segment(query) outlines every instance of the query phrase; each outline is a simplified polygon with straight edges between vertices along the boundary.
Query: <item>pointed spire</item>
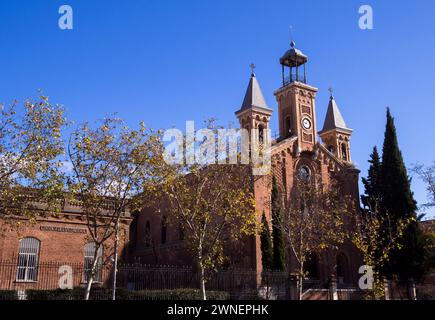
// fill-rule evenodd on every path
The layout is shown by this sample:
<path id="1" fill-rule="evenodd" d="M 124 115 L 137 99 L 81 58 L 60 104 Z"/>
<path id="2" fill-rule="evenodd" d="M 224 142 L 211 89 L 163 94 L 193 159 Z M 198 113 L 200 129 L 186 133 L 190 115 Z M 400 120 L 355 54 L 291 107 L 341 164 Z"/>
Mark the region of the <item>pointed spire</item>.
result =
<path id="1" fill-rule="evenodd" d="M 338 107 L 332 94 L 332 89 L 330 89 L 330 99 L 324 123 L 323 128 L 320 132 L 321 133 L 327 132 L 327 131 L 335 129 L 340 129 L 347 132 L 351 133 L 352 129 L 348 128 L 340 111 Z"/>
<path id="2" fill-rule="evenodd" d="M 240 111 L 254 107 L 264 108 L 266 109 L 270 109 L 267 105 L 266 103 L 259 84 L 257 80 L 253 71 L 253 70 L 255 66 L 251 65 L 252 70 L 250 79 L 245 95 Z"/>

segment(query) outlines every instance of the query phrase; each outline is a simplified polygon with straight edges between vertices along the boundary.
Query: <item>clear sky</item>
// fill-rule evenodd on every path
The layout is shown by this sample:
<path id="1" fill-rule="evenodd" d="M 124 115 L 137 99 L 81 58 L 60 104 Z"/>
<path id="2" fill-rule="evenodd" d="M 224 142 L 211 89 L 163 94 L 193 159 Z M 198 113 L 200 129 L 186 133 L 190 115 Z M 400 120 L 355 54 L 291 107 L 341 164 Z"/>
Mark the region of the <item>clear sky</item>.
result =
<path id="1" fill-rule="evenodd" d="M 241 105 L 250 74 L 249 63 L 257 64 L 256 74 L 268 104 L 275 110 L 277 105 L 272 92 L 280 86 L 281 76 L 279 58 L 289 47 L 289 26 L 292 25 L 296 46 L 309 56 L 308 83 L 319 88 L 317 99 L 317 115 L 320 131 L 326 111 L 330 86 L 334 87 L 334 95 L 348 126 L 354 129 L 351 147 L 352 158 L 365 176 L 367 171 L 367 160 L 374 144 L 381 148 L 385 123 L 385 108 L 389 106 L 395 118 L 400 146 L 407 165 L 418 162 L 428 165 L 435 160 L 435 107 L 435 1 L 376 1 L 330 0 L 278 1 L 134 0 L 0 0 L 0 102 L 9 103 L 13 100 L 36 95 L 39 88 L 54 101 L 68 107 L 69 115 L 76 123 L 98 119 L 115 112 L 133 126 L 141 120 L 153 128 L 184 127 L 185 120 L 201 121 L 214 115 L 223 124 L 236 121 L 234 113 Z M 65 3 L 74 9 L 74 30 L 60 30 L 58 26 L 58 8 Z M 358 28 L 359 7 L 364 4 L 372 5 L 374 15 L 374 30 L 362 30 Z M 426 201 L 425 186 L 415 177 L 411 186 L 419 203 Z M 277 130 L 276 111 L 272 120 L 272 129 Z M 435 216 L 434 209 L 429 214 Z"/>

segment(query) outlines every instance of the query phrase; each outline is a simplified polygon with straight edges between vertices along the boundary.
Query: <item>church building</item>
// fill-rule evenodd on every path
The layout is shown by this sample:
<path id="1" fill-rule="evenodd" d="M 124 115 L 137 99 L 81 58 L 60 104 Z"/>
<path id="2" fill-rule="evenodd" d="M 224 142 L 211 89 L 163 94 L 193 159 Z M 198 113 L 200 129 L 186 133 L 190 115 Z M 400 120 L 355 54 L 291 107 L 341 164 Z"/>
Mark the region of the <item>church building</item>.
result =
<path id="1" fill-rule="evenodd" d="M 272 141 L 271 154 L 272 167 L 271 174 L 252 181 L 259 222 L 264 211 L 268 220 L 271 224 L 270 183 L 272 175 L 274 175 L 284 196 L 289 199 L 296 175 L 320 177 L 322 183 L 328 184 L 332 175 L 340 175 L 344 193 L 357 201 L 359 197 L 358 183 L 359 171 L 352 163 L 350 142 L 353 131 L 347 125 L 332 94 L 329 100 L 326 117 L 319 132 L 316 117 L 316 98 L 317 88 L 308 83 L 306 71 L 308 57 L 295 47 L 295 43 L 291 42 L 291 47 L 279 60 L 282 70 L 282 85 L 274 93 L 277 105 L 279 136 Z M 142 263 L 161 264 L 186 264 L 190 259 L 183 247 L 182 235 L 174 228 L 165 224 L 161 217 L 165 215 L 146 209 L 136 217 L 132 227 L 135 233 L 133 256 Z M 332 272 L 336 274 L 340 283 L 356 284 L 358 274 L 358 269 L 361 264 L 361 258 L 352 244 L 346 243 L 336 250 L 312 256 L 309 262 L 309 273 L 312 278 L 327 282 Z M 266 129 L 270 129 L 270 120 L 274 110 L 266 102 L 255 74 L 253 70 L 241 107 L 235 113 L 241 128 L 249 130 L 257 128 L 260 133 Z M 246 246 L 244 255 L 236 255 L 240 260 L 237 265 L 261 271 L 262 267 L 260 235 L 252 238 Z M 288 263 L 290 271 L 297 266 L 289 254 Z"/>

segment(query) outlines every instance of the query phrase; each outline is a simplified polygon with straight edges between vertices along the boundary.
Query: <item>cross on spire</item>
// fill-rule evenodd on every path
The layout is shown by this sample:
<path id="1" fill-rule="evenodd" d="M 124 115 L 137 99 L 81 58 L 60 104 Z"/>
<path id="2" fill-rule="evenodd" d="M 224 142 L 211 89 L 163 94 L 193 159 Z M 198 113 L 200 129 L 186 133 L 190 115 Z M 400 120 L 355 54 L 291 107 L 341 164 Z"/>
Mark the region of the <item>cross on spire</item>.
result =
<path id="1" fill-rule="evenodd" d="M 251 72 L 251 76 L 255 76 L 254 70 L 256 67 L 254 63 L 252 63 L 250 64 Z"/>
<path id="2" fill-rule="evenodd" d="M 333 91 L 334 91 L 332 87 L 329 87 L 328 90 L 330 93 L 330 97 L 333 98 Z"/>

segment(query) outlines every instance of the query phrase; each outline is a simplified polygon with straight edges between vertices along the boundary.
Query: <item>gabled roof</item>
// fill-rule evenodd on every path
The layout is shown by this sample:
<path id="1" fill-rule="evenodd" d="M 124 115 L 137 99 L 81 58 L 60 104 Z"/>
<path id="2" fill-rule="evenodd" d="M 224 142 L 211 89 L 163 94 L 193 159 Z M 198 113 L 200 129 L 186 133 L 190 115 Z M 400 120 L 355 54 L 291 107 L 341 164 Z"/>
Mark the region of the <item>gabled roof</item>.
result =
<path id="1" fill-rule="evenodd" d="M 333 96 L 331 95 L 324 123 L 323 128 L 319 133 L 321 134 L 328 131 L 336 129 L 345 131 L 351 133 L 352 129 L 348 128 L 340 111 L 337 105 Z"/>
<path id="2" fill-rule="evenodd" d="M 271 110 L 267 105 L 266 103 L 259 84 L 256 78 L 254 73 L 252 73 L 251 76 L 245 95 L 242 105 L 239 111 L 243 111 L 254 107 L 267 109 Z"/>

